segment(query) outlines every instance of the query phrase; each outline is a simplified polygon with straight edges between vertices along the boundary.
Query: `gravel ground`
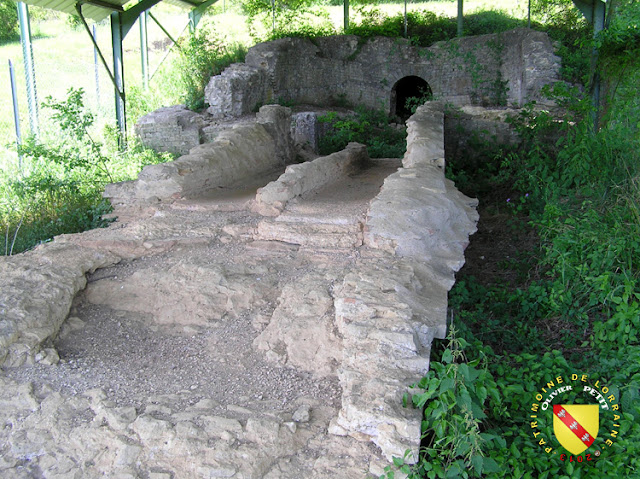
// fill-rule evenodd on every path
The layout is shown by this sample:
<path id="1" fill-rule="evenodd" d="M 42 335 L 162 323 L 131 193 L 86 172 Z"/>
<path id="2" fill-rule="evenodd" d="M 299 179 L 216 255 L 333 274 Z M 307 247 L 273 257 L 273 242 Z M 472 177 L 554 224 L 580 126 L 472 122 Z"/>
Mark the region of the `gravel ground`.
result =
<path id="1" fill-rule="evenodd" d="M 100 388 L 119 406 L 132 405 L 140 409 L 151 395 L 187 393 L 184 400 L 193 405 L 202 399 L 211 399 L 223 409 L 230 404 L 248 407 L 257 402 L 268 404 L 278 410 L 302 395 L 313 397 L 338 407 L 341 392 L 337 378 L 317 379 L 306 373 L 267 362 L 262 354 L 251 347 L 262 326 L 260 320 L 268 319 L 276 305 L 277 297 L 269 298 L 268 306 L 259 311 L 251 311 L 213 323 L 206 327 L 155 325 L 151 315 L 113 309 L 107 306 L 90 304 L 81 292 L 75 301 L 67 328 L 54 344 L 61 361 L 55 366 L 36 364 L 5 370 L 7 376 L 22 382 L 29 381 L 39 386 L 48 383 L 55 389 L 68 394 L 81 394 L 93 388 Z M 166 255 L 122 264 L 96 272 L 95 277 L 89 277 L 89 287 L 103 279 L 126 279 L 140 267 L 149 268 L 155 264 L 162 267 L 179 260 L 174 254 L 170 260 Z M 305 263 L 302 268 L 290 268 L 285 281 L 296 277 L 310 266 Z M 213 258 L 221 255 L 218 251 L 210 253 Z M 184 250 L 183 256 L 191 255 L 192 251 Z M 201 261 L 212 261 L 204 254 Z"/>
<path id="2" fill-rule="evenodd" d="M 142 412 L 153 396 L 175 395 L 173 407 L 177 410 L 205 399 L 222 411 L 229 405 L 280 410 L 301 396 L 312 397 L 334 407 L 340 407 L 341 390 L 337 377 L 318 379 L 305 372 L 271 363 L 251 343 L 267 324 L 277 304 L 279 293 L 285 285 L 318 268 L 337 276 L 354 261 L 353 255 L 301 253 L 296 246 L 274 242 L 248 242 L 220 234 L 207 244 L 180 246 L 159 255 L 143 257 L 100 270 L 88 276 L 88 289 L 104 281 L 125 281 L 139 270 L 166 270 L 182 261 L 206 265 L 255 265 L 266 270 L 265 280 L 277 285 L 260 310 L 243 311 L 203 326 L 157 324 L 151 314 L 120 310 L 117 304 L 103 305 L 90 304 L 84 291 L 77 296 L 66 324 L 53 346 L 60 356 L 60 363 L 50 366 L 39 363 L 5 370 L 4 375 L 19 381 L 34 383 L 36 391 L 52 389 L 75 396 L 95 388 L 101 388 L 117 406 L 134 406 Z M 354 221 L 363 214 L 370 199 L 377 194 L 384 178 L 401 165 L 400 160 L 377 160 L 368 168 L 316 193 L 292 207 L 307 214 L 330 213 Z M 234 211 L 234 204 L 242 205 L 247 199 L 244 189 L 241 194 L 221 193 L 216 197 L 193 200 L 156 216 L 148 224 L 161 224 L 168 231 L 182 231 L 189 237 L 189 224 L 222 226 L 231 224 L 255 226 L 260 218 L 239 208 Z M 230 200 L 227 212 L 210 206 L 220 202 L 221 195 Z"/>

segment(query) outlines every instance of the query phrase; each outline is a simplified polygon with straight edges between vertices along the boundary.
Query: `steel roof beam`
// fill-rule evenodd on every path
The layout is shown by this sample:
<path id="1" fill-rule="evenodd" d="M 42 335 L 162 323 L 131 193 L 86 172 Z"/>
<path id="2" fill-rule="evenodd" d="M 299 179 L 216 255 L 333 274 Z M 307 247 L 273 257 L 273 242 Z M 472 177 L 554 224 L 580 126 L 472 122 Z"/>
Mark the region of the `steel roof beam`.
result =
<path id="1" fill-rule="evenodd" d="M 100 0 L 81 0 L 77 3 L 81 4 L 86 4 L 98 7 L 107 9 L 111 11 L 115 11 L 124 12 L 124 8 L 121 5 L 113 4 Z"/>
<path id="2" fill-rule="evenodd" d="M 208 0 L 204 2 L 197 5 L 189 14 L 190 24 L 192 29 L 194 30 L 201 19 L 205 11 L 212 5 L 219 0 Z"/>
<path id="3" fill-rule="evenodd" d="M 179 1 L 179 2 L 189 6 L 190 7 L 195 8 L 199 6 L 200 4 L 200 3 L 190 0 L 176 0 Z"/>
<path id="4" fill-rule="evenodd" d="M 131 8 L 123 12 L 119 12 L 120 19 L 120 23 L 122 27 L 122 39 L 124 39 L 137 20 L 140 14 L 145 11 L 149 9 L 160 2 L 162 0 L 143 0 Z"/>

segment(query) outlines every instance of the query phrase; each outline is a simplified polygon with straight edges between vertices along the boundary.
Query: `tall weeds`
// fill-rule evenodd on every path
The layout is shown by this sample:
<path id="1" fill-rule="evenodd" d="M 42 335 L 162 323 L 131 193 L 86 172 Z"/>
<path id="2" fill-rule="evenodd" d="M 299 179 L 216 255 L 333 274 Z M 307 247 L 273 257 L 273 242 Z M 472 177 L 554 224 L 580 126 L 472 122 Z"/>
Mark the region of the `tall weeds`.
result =
<path id="1" fill-rule="evenodd" d="M 77 232 L 106 225 L 101 216 L 110 211 L 110 206 L 101 196 L 105 183 L 132 179 L 145 164 L 155 163 L 169 159 L 170 155 L 158 155 L 133 143 L 127 152 L 119 152 L 115 146 L 116 141 L 100 141 L 101 133 L 95 131 L 93 115 L 84 108 L 82 90 L 70 89 L 66 99 L 59 101 L 48 98 L 42 106 L 54 111 L 52 117 L 58 126 L 55 137 L 44 143 L 30 138 L 19 149 L 24 161 L 22 171 L 15 167 L 0 172 L 0 225 L 3 233 L 0 237 L 0 251 L 6 255 L 23 251 L 60 234 Z"/>

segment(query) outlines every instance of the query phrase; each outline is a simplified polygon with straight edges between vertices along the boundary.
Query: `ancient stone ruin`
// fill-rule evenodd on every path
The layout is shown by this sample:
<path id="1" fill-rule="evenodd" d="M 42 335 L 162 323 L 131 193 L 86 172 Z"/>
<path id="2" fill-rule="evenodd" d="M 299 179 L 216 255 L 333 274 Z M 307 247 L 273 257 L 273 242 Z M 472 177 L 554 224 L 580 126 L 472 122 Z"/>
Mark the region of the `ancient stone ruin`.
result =
<path id="1" fill-rule="evenodd" d="M 136 181 L 109 185 L 104 194 L 114 203 L 116 221 L 109 228 L 62 236 L 27 253 L 0 259 L 0 417 L 0 476 L 60 478 L 357 478 L 380 475 L 392 457 L 418 451 L 422 411 L 402 407 L 402 395 L 427 372 L 432 339 L 445 337 L 447 326 L 447 295 L 477 221 L 477 201 L 463 196 L 445 176 L 445 103 L 429 102 L 408 119 L 407 151 L 403 159 L 370 159 L 365 145 L 353 143 L 341 152 L 292 165 L 318 134 L 311 112 L 295 112 L 276 104 L 253 108 L 278 96 L 320 104 L 343 92 L 350 101 L 373 102 L 379 92 L 392 103 L 399 97 L 397 82 L 412 75 L 426 80 L 435 96 L 448 92 L 460 103 L 471 100 L 472 87 L 453 63 L 427 76 L 429 56 L 404 43 L 381 38 L 364 44 L 352 37 L 315 40 L 283 40 L 253 47 L 244 65 L 236 65 L 210 81 L 208 114 L 191 113 L 177 107 L 151 114 L 138 125 L 142 139 L 158 148 L 183 153 L 176 161 L 145 167 Z M 532 31 L 503 33 L 510 41 L 502 53 L 523 66 L 508 79 L 519 82 L 513 98 L 520 103 L 558 72 L 535 54 L 549 41 Z M 362 78 L 364 66 L 386 56 L 404 61 L 381 70 L 388 82 Z M 473 51 L 491 40 L 483 37 L 434 46 L 434 51 Z M 315 67 L 293 85 L 285 72 L 310 67 Z M 486 71 L 507 63 L 490 60 Z M 363 97 L 352 97 L 360 80 Z M 235 118 L 219 122 L 222 111 Z M 517 56 L 526 45 L 534 53 Z"/>
<path id="2" fill-rule="evenodd" d="M 262 105 L 278 102 L 299 105 L 313 105 L 317 107 L 359 105 L 387 111 L 392 115 L 404 116 L 404 99 L 428 92 L 437 100 L 457 107 L 499 105 L 517 108 L 532 100 L 544 105 L 549 103 L 541 93 L 543 86 L 558 81 L 560 64 L 547 34 L 527 29 L 518 29 L 497 34 L 476 36 L 437 43 L 427 48 L 414 47 L 407 40 L 378 37 L 366 41 L 353 35 L 310 39 L 283 39 L 254 46 L 248 52 L 245 63 L 233 65 L 211 80 L 205 91 L 205 101 L 211 106 L 202 114 L 191 112 L 180 106 L 165 108 L 143 118 L 136 127 L 142 142 L 157 150 L 186 154 L 196 145 L 210 142 L 219 132 L 246 115 L 250 115 Z M 313 125 L 314 113 L 301 111 L 294 114 L 294 136 L 298 142 L 314 144 L 318 133 Z"/>

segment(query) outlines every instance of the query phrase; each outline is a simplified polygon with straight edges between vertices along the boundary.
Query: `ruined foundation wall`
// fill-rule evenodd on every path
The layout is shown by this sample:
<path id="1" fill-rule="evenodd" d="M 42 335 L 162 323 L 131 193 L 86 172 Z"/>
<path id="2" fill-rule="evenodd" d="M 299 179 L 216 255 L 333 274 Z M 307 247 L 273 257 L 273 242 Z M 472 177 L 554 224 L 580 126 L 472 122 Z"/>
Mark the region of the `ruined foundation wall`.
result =
<path id="1" fill-rule="evenodd" d="M 183 104 L 161 108 L 140 118 L 135 127 L 136 133 L 143 144 L 157 151 L 181 155 L 188 154 L 190 149 L 201 143 L 201 131 L 204 126 L 204 120 L 202 116 L 189 110 Z"/>
<path id="2" fill-rule="evenodd" d="M 113 204 L 165 200 L 201 195 L 214 188 L 228 186 L 238 181 L 270 171 L 291 161 L 294 154 L 290 133 L 291 111 L 287 108 L 273 105 L 262 107 L 255 122 L 239 124 L 230 129 L 221 132 L 213 142 L 195 146 L 185 155 L 172 162 L 146 166 L 139 175 L 137 180 L 108 185 L 104 194 Z"/>
<path id="3" fill-rule="evenodd" d="M 366 146 L 351 142 L 344 150 L 309 162 L 288 166 L 284 174 L 275 181 L 258 190 L 252 210 L 266 216 L 276 216 L 281 213 L 288 201 L 296 197 L 302 196 L 329 184 L 346 175 L 368 160 Z"/>
<path id="4" fill-rule="evenodd" d="M 390 110 L 394 86 L 398 80 L 408 76 L 417 76 L 428 82 L 436 99 L 459 105 L 493 103 L 500 101 L 521 106 L 527 101 L 541 99 L 541 87 L 559 80 L 559 60 L 546 33 L 525 29 L 517 29 L 497 34 L 474 36 L 437 43 L 427 48 L 413 47 L 407 40 L 378 37 L 365 41 L 355 36 L 338 36 L 312 39 L 286 38 L 256 45 L 249 50 L 243 67 L 235 65 L 221 75 L 213 78 L 207 88 L 205 100 L 212 106 L 207 111 L 215 117 L 232 116 L 248 112 L 258 104 L 283 100 L 304 104 L 324 105 L 337 104 L 361 104 L 377 109 Z M 238 78 L 234 83 L 229 79 L 234 75 Z M 256 91 L 263 92 L 260 98 Z"/>
<path id="5" fill-rule="evenodd" d="M 312 39 L 286 38 L 256 45 L 249 50 L 245 63 L 233 65 L 211 79 L 205 90 L 205 101 L 210 105 L 206 112 L 194 113 L 181 106 L 162 108 L 141 118 L 135 128 L 143 144 L 156 150 L 185 155 L 195 146 L 212 142 L 238 118 L 251 116 L 262 105 L 285 102 L 322 106 L 343 106 L 363 105 L 393 113 L 397 95 L 395 88 L 398 81 L 412 75 L 428 82 L 435 99 L 458 106 L 479 105 L 497 105 L 519 107 L 532 100 L 541 105 L 549 106 L 541 91 L 544 86 L 559 81 L 560 61 L 548 36 L 544 33 L 526 29 L 517 29 L 497 34 L 467 37 L 437 43 L 427 48 L 415 47 L 405 40 L 380 37 L 365 40 L 355 36 L 337 36 Z M 310 130 L 313 114 L 302 113 L 295 117 L 294 136 L 304 135 L 296 139 L 316 147 L 319 132 L 315 126 Z"/>
<path id="6" fill-rule="evenodd" d="M 477 222 L 476 201 L 462 196 L 444 176 L 443 105 L 435 102 L 421 107 L 409 121 L 408 149 L 400 169 L 386 178 L 380 193 L 368 204 L 363 243 L 343 245 L 300 248 L 278 236 L 267 242 L 256 226 L 257 216 L 243 210 L 229 215 L 182 208 L 186 202 L 161 203 L 148 207 L 153 213 L 101 229 L 59 238 L 25 254 L 0 259 L 0 366 L 17 366 L 23 363 L 55 364 L 57 353 L 50 345 L 59 332 L 73 326 L 66 319 L 76 293 L 86 285 L 85 274 L 128 258 L 142 258 L 161 251 L 168 255 L 155 265 L 141 265 L 127 278 L 104 276 L 86 293 L 96 301 L 113 293 L 117 311 L 145 311 L 159 323 L 175 321 L 177 325 L 206 325 L 213 313 L 227 321 L 240 312 L 254 309 L 256 325 L 268 323 L 252 343 L 272 361 L 339 381 L 339 407 L 305 399 L 281 409 L 271 400 L 252 402 L 256 409 L 227 404 L 224 408 L 208 397 L 192 402 L 198 392 L 186 389 L 178 395 L 162 394 L 146 397 L 143 408 L 116 405 L 100 388 L 72 395 L 42 388 L 36 392 L 31 384 L 0 380 L 0 408 L 5 422 L 15 426 L 1 430 L 0 439 L 10 446 L 0 462 L 0 473 L 12 473 L 30 462 L 42 477 L 60 477 L 59 464 L 66 464 L 65 477 L 202 477 L 361 478 L 367 471 L 378 478 L 393 456 L 403 457 L 407 448 L 417 453 L 420 440 L 421 410 L 401 407 L 403 394 L 428 371 L 432 339 L 446 335 L 447 294 L 463 261 L 463 250 Z M 327 184 L 350 172 L 329 158 L 302 167 L 304 191 Z M 230 263 L 202 253 L 219 251 L 227 241 L 235 242 L 226 252 L 237 251 Z M 276 124 L 261 127 L 274 152 Z M 362 147 L 351 147 L 353 158 L 343 165 L 357 163 L 363 156 Z M 277 108 L 263 111 L 261 117 L 280 117 L 286 112 Z M 199 171 L 184 172 L 185 182 L 198 181 Z M 303 268 L 289 277 L 281 274 L 286 267 Z M 278 303 L 274 310 L 262 309 L 268 303 Z M 160 296 L 168 296 L 163 305 L 157 304 Z M 166 269 L 171 256 L 175 265 Z M 332 209 L 325 219 L 334 219 Z"/>
<path id="7" fill-rule="evenodd" d="M 428 371 L 432 339 L 446 337 L 447 294 L 454 283 L 454 273 L 464 265 L 464 250 L 479 218 L 476 209 L 478 201 L 460 194 L 451 181 L 444 179 L 444 149 L 443 104 L 434 102 L 421 107 L 408 121 L 408 148 L 401 169 L 387 177 L 379 194 L 371 201 L 364 230 L 364 247 L 360 255 L 369 258 L 347 275 L 334 295 L 336 324 L 342 336 L 345 356 L 338 374 L 343 388 L 342 407 L 329 432 L 368 439 L 377 445 L 389 460 L 392 456 L 403 457 L 405 450 L 410 449 L 417 454 L 420 437 L 421 411 L 402 408 L 402 396 L 409 386 Z"/>

